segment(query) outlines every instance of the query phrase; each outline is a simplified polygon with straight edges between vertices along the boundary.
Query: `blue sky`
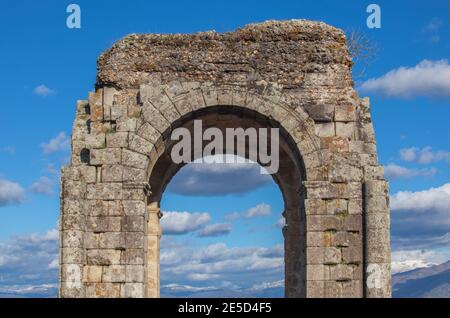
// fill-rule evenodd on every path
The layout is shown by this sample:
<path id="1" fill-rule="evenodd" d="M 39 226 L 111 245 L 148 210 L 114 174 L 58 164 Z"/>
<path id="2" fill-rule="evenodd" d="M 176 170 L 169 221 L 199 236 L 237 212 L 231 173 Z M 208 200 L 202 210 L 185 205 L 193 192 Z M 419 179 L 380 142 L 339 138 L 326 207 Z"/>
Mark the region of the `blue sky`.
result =
<path id="1" fill-rule="evenodd" d="M 49 242 L 56 242 L 55 228 L 59 213 L 58 172 L 69 156 L 69 141 L 76 100 L 86 98 L 88 92 L 94 89 L 97 57 L 119 39 L 130 33 L 189 33 L 208 30 L 230 31 L 249 23 L 275 19 L 306 19 L 323 21 L 347 31 L 360 30 L 379 48 L 363 77 L 357 79 L 361 96 L 370 96 L 380 161 L 386 166 L 393 197 L 393 235 L 394 259 L 400 270 L 450 260 L 448 247 L 450 228 L 450 190 L 443 186 L 450 182 L 450 72 L 447 60 L 450 56 L 450 30 L 448 1 L 433 1 L 433 5 L 419 1 L 325 1 L 170 1 L 72 1 L 81 7 L 82 28 L 76 31 L 66 27 L 68 1 L 3 1 L 0 13 L 0 36 L 2 40 L 0 92 L 1 103 L 0 150 L 0 290 L 18 290 L 17 285 L 36 286 L 37 293 L 56 282 L 55 249 Z M 176 176 L 163 199 L 162 209 L 173 212 L 206 213 L 211 217 L 197 228 L 178 235 L 167 235 L 165 248 L 168 252 L 189 244 L 195 253 L 212 245 L 234 257 L 243 251 L 250 255 L 260 255 L 253 248 L 273 249 L 282 243 L 281 230 L 273 225 L 278 221 L 283 205 L 281 195 L 273 181 L 262 182 L 256 178 L 253 186 L 240 193 L 229 193 L 233 183 L 223 182 L 223 195 L 213 196 L 201 192 L 202 178 L 198 179 L 200 191 L 192 196 L 176 192 L 176 183 L 183 183 L 183 174 L 196 173 L 186 168 Z M 382 29 L 368 29 L 366 8 L 369 3 L 378 3 L 382 10 Z M 14 265 L 24 257 L 35 256 L 41 263 L 40 270 Z M 207 225 L 222 224 L 222 236 L 198 237 Z M 163 279 L 166 284 L 175 283 L 208 285 L 209 279 L 186 279 L 180 274 L 179 280 Z M 216 273 L 226 288 L 230 288 L 243 277 Z M 282 279 L 282 268 L 277 266 L 266 270 L 264 279 Z M 270 212 L 248 218 L 244 216 L 251 208 L 270 206 Z M 232 212 L 240 213 L 242 219 L 229 221 L 225 217 Z M 258 281 L 248 276 L 247 288 Z M 274 263 L 281 257 L 275 253 Z"/>

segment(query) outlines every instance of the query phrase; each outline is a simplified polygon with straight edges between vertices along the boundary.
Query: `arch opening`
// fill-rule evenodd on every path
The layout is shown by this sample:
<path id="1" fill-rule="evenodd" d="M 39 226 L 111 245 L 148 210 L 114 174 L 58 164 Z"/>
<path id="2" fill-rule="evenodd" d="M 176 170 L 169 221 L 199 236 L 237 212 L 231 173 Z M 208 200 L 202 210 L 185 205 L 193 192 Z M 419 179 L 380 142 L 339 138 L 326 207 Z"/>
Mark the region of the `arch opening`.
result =
<path id="1" fill-rule="evenodd" d="M 171 130 L 163 134 L 156 147 L 158 154 L 156 159 L 149 164 L 148 171 L 151 194 L 148 199 L 149 214 L 148 237 L 149 246 L 148 269 L 148 296 L 159 296 L 159 279 L 160 275 L 159 260 L 159 241 L 161 237 L 160 220 L 161 214 L 160 210 L 162 196 L 168 185 L 177 172 L 183 167 L 186 163 L 174 163 L 171 157 L 171 152 L 177 141 L 171 140 L 170 134 L 174 129 L 182 127 L 194 133 L 194 121 L 202 121 L 204 130 L 211 126 L 217 128 L 226 135 L 225 131 L 228 127 L 232 129 L 241 128 L 277 128 L 279 132 L 279 138 L 278 149 L 270 149 L 279 151 L 279 168 L 277 172 L 271 175 L 281 192 L 284 205 L 283 214 L 287 224 L 283 227 L 284 245 L 285 273 L 285 297 L 306 297 L 306 220 L 304 203 L 305 195 L 302 189 L 302 182 L 306 177 L 302 159 L 293 140 L 279 123 L 254 111 L 234 106 L 215 106 L 190 113 L 171 125 Z M 236 151 L 237 147 L 231 147 L 234 151 L 230 152 L 229 147 L 225 147 L 224 152 L 228 155 L 237 155 Z M 192 152 L 192 161 L 201 159 L 203 154 Z M 246 142 L 245 159 L 250 159 L 248 146 Z M 210 141 L 203 141 L 202 150 Z M 158 251 L 154 254 L 155 246 Z"/>

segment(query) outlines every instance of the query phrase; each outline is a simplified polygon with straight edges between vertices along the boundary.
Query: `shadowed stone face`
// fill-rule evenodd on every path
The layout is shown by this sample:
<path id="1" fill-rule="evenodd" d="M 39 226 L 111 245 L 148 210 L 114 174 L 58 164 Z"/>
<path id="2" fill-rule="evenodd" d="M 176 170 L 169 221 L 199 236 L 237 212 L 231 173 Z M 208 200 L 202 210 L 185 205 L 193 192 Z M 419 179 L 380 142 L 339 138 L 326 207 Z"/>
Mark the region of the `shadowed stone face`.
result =
<path id="1" fill-rule="evenodd" d="M 118 42 L 99 58 L 96 91 L 90 94 L 88 100 L 79 102 L 73 128 L 71 164 L 63 170 L 61 197 L 61 297 L 159 297 L 159 243 L 161 235 L 159 203 L 162 193 L 172 177 L 183 165 L 172 162 L 170 154 L 174 144 L 170 137 L 172 130 L 181 127 L 192 129 L 194 120 L 201 120 L 208 126 L 224 130 L 228 128 L 280 128 L 280 169 L 273 176 L 282 190 L 285 206 L 286 225 L 283 231 L 285 239 L 286 297 L 391 297 L 388 187 L 377 159 L 375 141 L 368 100 L 359 98 L 353 87 L 350 60 L 343 32 L 321 22 L 295 21 L 272 21 L 247 26 L 237 31 L 223 34 L 207 32 L 190 35 L 131 35 Z"/>

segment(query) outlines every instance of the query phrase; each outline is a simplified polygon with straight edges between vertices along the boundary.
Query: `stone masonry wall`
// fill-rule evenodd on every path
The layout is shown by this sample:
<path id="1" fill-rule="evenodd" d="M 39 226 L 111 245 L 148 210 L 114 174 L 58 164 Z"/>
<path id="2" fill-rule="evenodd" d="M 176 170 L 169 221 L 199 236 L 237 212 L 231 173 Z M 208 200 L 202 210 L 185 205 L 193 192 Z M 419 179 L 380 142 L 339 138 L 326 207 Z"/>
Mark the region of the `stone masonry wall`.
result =
<path id="1" fill-rule="evenodd" d="M 285 230 L 287 257 L 305 256 L 305 262 L 286 258 L 287 297 L 391 297 L 388 186 L 378 161 L 368 99 L 360 99 L 353 87 L 350 60 L 343 32 L 324 23 L 299 20 L 289 21 L 272 21 L 251 25 L 230 33 L 205 32 L 192 35 L 129 35 L 99 57 L 96 89 L 87 100 L 78 102 L 72 136 L 72 155 L 70 165 L 63 169 L 61 195 L 60 297 L 157 297 L 159 293 L 159 229 L 158 203 L 150 200 L 152 192 L 148 181 L 167 152 L 167 135 L 180 122 L 186 122 L 192 113 L 214 106 L 235 106 L 257 113 L 282 127 L 288 134 L 292 152 L 300 152 L 303 171 L 289 161 L 278 177 L 286 190 L 287 212 L 292 220 Z M 290 182 L 288 170 L 296 171 L 304 178 L 296 184 Z"/>

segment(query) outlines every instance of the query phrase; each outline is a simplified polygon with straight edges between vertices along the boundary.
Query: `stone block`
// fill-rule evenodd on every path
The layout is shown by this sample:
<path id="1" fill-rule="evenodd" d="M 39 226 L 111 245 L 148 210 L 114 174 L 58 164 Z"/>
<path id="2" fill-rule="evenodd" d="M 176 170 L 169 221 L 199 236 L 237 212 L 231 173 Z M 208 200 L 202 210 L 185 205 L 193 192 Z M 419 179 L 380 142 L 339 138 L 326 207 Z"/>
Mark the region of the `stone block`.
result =
<path id="1" fill-rule="evenodd" d="M 342 248 L 342 259 L 345 264 L 362 264 L 363 260 L 362 254 L 363 252 L 362 246 L 348 246 L 350 247 Z"/>
<path id="2" fill-rule="evenodd" d="M 390 214 L 388 213 L 368 213 L 366 216 L 366 227 L 369 229 L 389 229 L 390 227 Z"/>
<path id="3" fill-rule="evenodd" d="M 335 123 L 333 122 L 327 122 L 325 123 L 316 123 L 315 128 L 315 132 L 317 136 L 322 137 L 331 137 L 336 135 L 336 130 Z"/>
<path id="4" fill-rule="evenodd" d="M 65 231 L 71 230 L 80 231 L 84 231 L 85 227 L 85 219 L 84 215 L 80 215 L 80 214 L 76 215 L 72 214 L 63 214 L 62 217 L 62 229 Z"/>
<path id="5" fill-rule="evenodd" d="M 144 232 L 145 230 L 145 221 L 143 216 L 136 216 L 132 215 L 134 216 L 126 216 L 122 218 L 122 231 L 127 232 Z"/>
<path id="6" fill-rule="evenodd" d="M 119 148 L 107 148 L 103 149 L 92 149 L 90 153 L 90 164 L 93 165 L 109 165 L 120 164 L 121 162 L 121 149 Z"/>
<path id="7" fill-rule="evenodd" d="M 338 264 L 342 262 L 341 255 L 341 249 L 334 247 L 307 247 L 307 265 L 329 265 Z"/>
<path id="8" fill-rule="evenodd" d="M 106 283 L 122 283 L 126 282 L 126 266 L 124 265 L 112 265 L 108 266 L 104 266 L 103 268 L 103 272 L 102 281 Z"/>
<path id="9" fill-rule="evenodd" d="M 354 274 L 354 268 L 352 265 L 342 264 L 338 264 L 334 266 L 327 266 L 327 268 L 329 272 L 329 278 L 330 280 L 339 281 L 349 281 L 353 280 Z"/>
<path id="10" fill-rule="evenodd" d="M 101 169 L 101 181 L 106 183 L 109 182 L 122 182 L 123 180 L 123 166 L 119 165 L 103 165 Z"/>
<path id="11" fill-rule="evenodd" d="M 161 133 L 153 127 L 150 123 L 146 122 L 141 126 L 139 128 L 137 134 L 141 137 L 147 140 L 153 144 L 157 144 L 156 143 L 159 139 L 161 137 Z"/>
<path id="12" fill-rule="evenodd" d="M 305 108 L 305 109 L 311 118 L 316 121 L 328 121 L 330 122 L 334 120 L 335 112 L 335 106 L 332 104 L 320 104 L 316 105 L 311 105 Z"/>
<path id="13" fill-rule="evenodd" d="M 62 264 L 60 268 L 61 270 L 61 281 L 66 283 L 70 283 L 74 286 L 78 286 L 82 285 L 83 271 L 83 265 L 79 264 Z"/>
<path id="14" fill-rule="evenodd" d="M 84 248 L 80 247 L 73 248 L 67 247 L 63 247 L 65 248 L 61 248 L 61 263 L 64 264 L 84 264 L 86 259 L 85 255 L 85 251 Z"/>
<path id="15" fill-rule="evenodd" d="M 100 149 L 105 148 L 106 144 L 106 134 L 104 133 L 98 133 L 96 134 L 90 134 L 86 135 L 84 144 L 85 148 L 92 149 Z"/>
<path id="16" fill-rule="evenodd" d="M 86 296 L 89 298 L 119 298 L 121 295 L 121 284 L 119 283 L 95 283 L 87 285 L 86 290 Z"/>
<path id="17" fill-rule="evenodd" d="M 84 286 L 80 284 L 75 284 L 71 283 L 61 282 L 60 285 L 60 296 L 63 298 L 84 298 L 86 295 Z"/>
<path id="18" fill-rule="evenodd" d="M 87 264 L 90 265 L 98 265 L 102 266 L 117 265 L 121 264 L 121 252 L 120 250 L 112 249 L 94 249 L 92 250 L 87 250 L 86 255 L 87 253 Z"/>
<path id="19" fill-rule="evenodd" d="M 144 274 L 145 270 L 143 265 L 126 265 L 126 282 L 129 283 L 144 283 L 145 279 Z"/>
<path id="20" fill-rule="evenodd" d="M 146 254 L 145 254 L 143 249 L 127 249 L 122 252 L 121 258 L 121 262 L 122 264 L 133 265 L 144 265 L 145 261 Z"/>
<path id="21" fill-rule="evenodd" d="M 96 184 L 88 184 L 87 189 L 86 198 L 89 200 L 120 200 L 122 197 L 122 183 L 98 183 Z"/>
<path id="22" fill-rule="evenodd" d="M 327 149 L 331 151 L 340 152 L 348 152 L 349 150 L 349 142 L 347 138 L 345 138 L 338 136 L 328 137 L 326 136 L 321 138 L 321 149 Z"/>
<path id="23" fill-rule="evenodd" d="M 106 134 L 106 144 L 108 148 L 124 148 L 128 147 L 128 132 L 117 132 L 113 133 L 110 133 Z"/>
<path id="24" fill-rule="evenodd" d="M 354 122 L 337 122 L 336 125 L 336 135 L 345 138 L 353 139 L 355 138 L 356 130 L 356 126 Z"/>
<path id="25" fill-rule="evenodd" d="M 357 121 L 357 116 L 356 107 L 353 105 L 340 105 L 335 108 L 335 121 L 340 122 L 346 122 Z"/>
<path id="26" fill-rule="evenodd" d="M 125 248 L 125 233 L 117 232 L 112 232 L 98 233 L 88 232 L 85 234 L 86 240 L 86 245 L 85 243 L 86 248 L 91 249 L 116 249 L 120 250 Z M 120 254 L 119 259 L 120 261 Z"/>
<path id="27" fill-rule="evenodd" d="M 141 201 L 124 201 L 122 202 L 123 206 L 125 215 L 130 216 L 145 216 L 147 209 L 145 202 Z"/>
<path id="28" fill-rule="evenodd" d="M 307 217 L 307 231 L 322 231 L 339 230 L 341 227 L 341 220 L 339 217 L 330 215 L 310 215 L 308 216 Z"/>
<path id="29" fill-rule="evenodd" d="M 137 128 L 137 118 L 121 117 L 122 118 L 118 118 L 116 122 L 116 131 L 119 132 L 135 132 Z"/>
<path id="30" fill-rule="evenodd" d="M 122 163 L 126 166 L 132 167 L 140 169 L 146 169 L 149 160 L 147 156 L 127 149 L 123 149 L 122 158 Z"/>
<path id="31" fill-rule="evenodd" d="M 102 266 L 92 265 L 86 265 L 88 266 L 84 266 L 84 268 L 83 281 L 87 283 L 98 283 L 102 282 L 102 276 L 103 268 Z"/>
<path id="32" fill-rule="evenodd" d="M 61 236 L 61 247 L 66 248 L 80 248 L 84 246 L 84 233 L 83 231 L 73 230 L 66 230 L 68 231 L 63 230 Z"/>
<path id="33" fill-rule="evenodd" d="M 122 286 L 121 295 L 119 295 L 123 298 L 144 298 L 145 296 L 145 291 L 144 284 L 140 283 L 127 283 Z"/>
<path id="34" fill-rule="evenodd" d="M 129 167 L 124 167 L 123 174 L 123 178 L 124 182 L 145 182 L 147 178 L 146 177 L 146 170 L 137 168 Z"/>
<path id="35" fill-rule="evenodd" d="M 104 232 L 120 232 L 121 230 L 121 218 L 119 217 L 114 217 L 102 216 L 100 217 L 88 217 L 86 220 L 86 227 L 87 231 L 90 231 L 95 233 Z"/>
<path id="36" fill-rule="evenodd" d="M 142 154 L 146 156 L 149 156 L 152 151 L 153 151 L 154 145 L 149 141 L 138 135 L 130 133 L 129 138 L 129 150 Z"/>
<path id="37" fill-rule="evenodd" d="M 348 214 L 348 200 L 342 199 L 334 199 L 332 200 L 328 200 L 326 204 L 326 214 L 331 215 L 344 215 Z"/>
<path id="38" fill-rule="evenodd" d="M 123 123 L 127 117 L 128 113 L 128 106 L 126 105 L 113 105 L 115 106 L 111 107 L 111 120 L 113 120 L 117 121 L 123 119 L 124 119 Z"/>
<path id="39" fill-rule="evenodd" d="M 305 199 L 305 207 L 306 215 L 323 215 L 327 214 L 327 203 L 325 200 L 319 199 Z"/>
<path id="40" fill-rule="evenodd" d="M 126 234 L 125 232 L 126 238 L 126 248 L 129 249 L 133 249 L 144 248 L 145 244 L 144 243 L 144 233 L 138 232 L 127 232 Z"/>

